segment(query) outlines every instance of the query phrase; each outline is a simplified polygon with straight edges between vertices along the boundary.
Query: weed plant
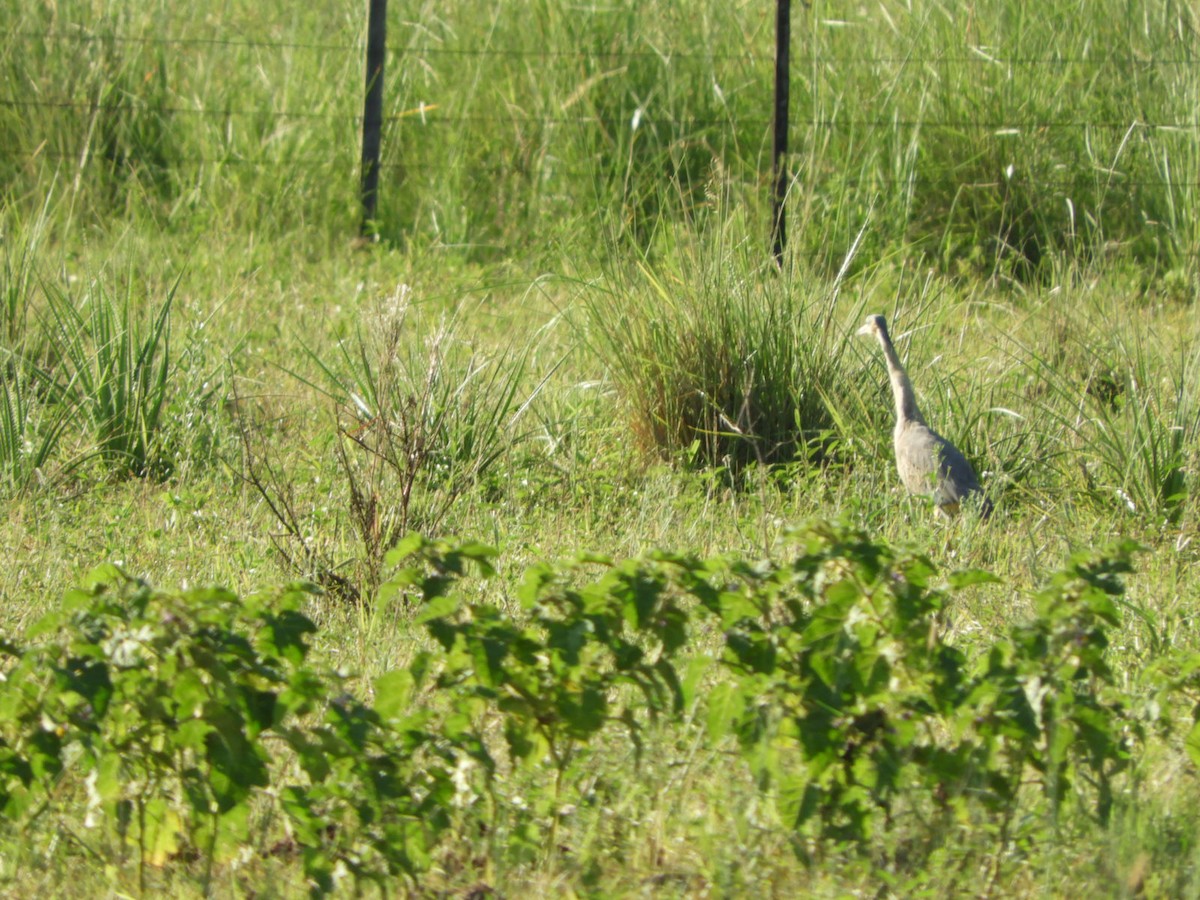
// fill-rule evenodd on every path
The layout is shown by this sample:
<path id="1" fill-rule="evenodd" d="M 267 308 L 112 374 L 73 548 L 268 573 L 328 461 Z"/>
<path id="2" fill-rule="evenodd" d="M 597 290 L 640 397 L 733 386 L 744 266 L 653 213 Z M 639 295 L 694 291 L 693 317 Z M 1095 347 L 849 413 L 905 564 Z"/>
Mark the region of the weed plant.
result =
<path id="1" fill-rule="evenodd" d="M 359 540 L 358 573 L 352 582 L 337 574 L 313 541 L 289 489 L 273 461 L 255 452 L 247 424 L 242 426 L 249 480 L 268 503 L 290 543 L 298 545 L 298 551 L 280 548 L 301 572 L 334 582 L 350 596 L 371 598 L 379 586 L 384 555 L 409 531 L 437 532 L 453 505 L 482 483 L 522 436 L 520 421 L 545 381 L 522 397 L 528 348 L 504 347 L 493 357 L 477 353 L 468 343 L 456 314 L 435 319 L 413 302 L 410 286 L 401 284 L 349 337 L 340 340 L 331 359 L 309 348 L 307 363 L 312 375 L 294 371 L 290 374 L 331 402 L 337 435 L 334 456 L 350 524 Z M 426 335 L 419 343 L 410 340 L 413 333 Z"/>

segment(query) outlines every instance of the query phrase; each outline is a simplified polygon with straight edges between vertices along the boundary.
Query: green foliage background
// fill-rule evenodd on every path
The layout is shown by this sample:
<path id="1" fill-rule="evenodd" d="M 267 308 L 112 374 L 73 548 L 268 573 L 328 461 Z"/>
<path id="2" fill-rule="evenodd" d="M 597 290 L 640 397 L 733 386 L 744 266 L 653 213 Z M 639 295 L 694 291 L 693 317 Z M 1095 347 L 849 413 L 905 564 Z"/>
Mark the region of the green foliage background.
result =
<path id="1" fill-rule="evenodd" d="M 365 890 L 426 895 L 1019 895 L 1187 896 L 1195 893 L 1198 448 L 1197 13 L 1174 0 L 996 0 L 794 4 L 788 252 L 779 268 L 768 252 L 774 5 L 768 2 L 392 2 L 378 241 L 359 241 L 358 176 L 365 8 L 226 1 L 208 4 L 0 1 L 0 552 L 0 882 L 5 892 L 287 896 Z M 997 515 L 937 525 L 925 501 L 902 494 L 890 461 L 891 402 L 876 350 L 852 335 L 866 313 L 886 313 L 928 419 L 974 462 Z"/>

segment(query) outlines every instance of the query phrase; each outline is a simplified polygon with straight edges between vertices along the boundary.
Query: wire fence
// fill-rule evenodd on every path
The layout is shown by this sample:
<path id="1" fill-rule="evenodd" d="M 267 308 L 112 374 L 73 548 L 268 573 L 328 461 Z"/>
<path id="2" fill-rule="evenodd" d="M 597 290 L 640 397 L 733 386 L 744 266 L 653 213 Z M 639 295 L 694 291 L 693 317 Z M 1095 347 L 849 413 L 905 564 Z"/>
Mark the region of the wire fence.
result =
<path id="1" fill-rule="evenodd" d="M 1143 70 L 1161 67 L 1192 67 L 1200 65 L 1200 54 L 1175 57 L 1145 57 L 1098 52 L 1088 56 L 1070 55 L 1020 56 L 993 55 L 984 49 L 969 53 L 949 52 L 933 57 L 914 57 L 910 55 L 893 55 L 829 53 L 792 53 L 792 63 L 878 64 L 883 65 L 968 64 L 1039 67 L 1085 65 L 1112 70 Z M 365 42 L 326 43 L 216 37 L 140 36 L 43 31 L 14 31 L 10 37 L 24 41 L 43 42 L 128 44 L 155 47 L 189 47 L 336 52 L 360 55 L 365 51 Z M 766 52 L 727 53 L 697 52 L 672 48 L 666 51 L 599 50 L 575 51 L 512 49 L 489 47 L 468 48 L 415 45 L 392 50 L 396 55 L 483 57 L 546 59 L 653 59 L 739 61 L 753 63 L 768 63 L 773 58 Z"/>
<path id="2" fill-rule="evenodd" d="M 762 113 L 725 109 L 714 115 L 659 115 L 648 104 L 620 112 L 570 111 L 566 102 L 553 109 L 532 110 L 514 105 L 485 111 L 432 102 L 384 112 L 384 126 L 435 131 L 517 129 L 530 132 L 575 129 L 709 133 L 730 129 L 765 135 L 775 121 L 767 97 L 768 70 L 774 59 L 769 45 L 734 53 L 686 47 L 565 50 L 555 47 L 449 46 L 412 39 L 390 49 L 389 72 L 432 59 L 514 60 L 535 70 L 542 63 L 567 60 L 582 72 L 589 66 L 605 66 L 607 75 L 648 59 L 666 67 L 678 63 L 749 68 L 761 81 Z M 792 118 L 792 128 L 811 134 L 865 135 L 910 133 L 963 135 L 1034 142 L 1053 134 L 1108 135 L 1113 143 L 1137 135 L 1175 136 L 1186 141 L 1200 138 L 1200 107 L 1180 114 L 1113 109 L 1106 115 L 1041 114 L 1017 107 L 1011 113 L 983 110 L 976 114 L 821 114 L 816 105 Z M 267 132 L 276 124 L 321 123 L 337 127 L 344 141 L 364 122 L 358 86 L 347 80 L 344 99 L 327 108 L 313 109 L 215 100 L 198 92 L 183 98 L 170 92 L 141 96 L 133 89 L 88 95 L 78 82 L 73 91 L 30 93 L 14 78 L 0 92 L 0 110 L 17 117 L 60 113 L 93 117 L 133 117 L 147 112 L 163 120 L 193 118 L 219 123 L 248 119 Z M 921 73 L 947 66 L 1005 70 L 1013 77 L 1034 80 L 1072 68 L 1084 79 L 1152 79 L 1163 73 L 1191 72 L 1200 62 L 1200 41 L 1195 50 L 1183 45 L 1164 55 L 1117 54 L 1099 46 L 1094 53 L 1003 54 L 983 46 L 948 47 L 932 56 L 864 50 L 828 52 L 803 49 L 791 54 L 792 71 L 821 68 L 827 83 L 836 79 L 839 66 Z M 333 58 L 348 71 L 359 70 L 367 46 L 365 40 L 299 40 L 243 34 L 166 35 L 28 28 L 11 31 L 5 40 L 67 51 L 73 46 L 136 47 L 159 53 L 306 53 Z M 336 164 L 328 153 L 301 153 L 284 146 L 186 146 L 171 154 L 169 164 L 185 167 L 228 166 L 251 169 L 276 167 L 283 162 L 315 168 L 344 165 L 359 149 L 349 143 L 338 148 Z M 1200 170 L 1124 173 L 1098 165 L 1060 177 L 1039 172 L 1036 187 L 1046 191 L 1072 191 L 1088 180 L 1099 189 L 1189 191 L 1200 189 Z M 869 176 L 836 172 L 821 175 L 841 187 L 907 191 L 994 191 L 1006 188 L 1006 177 L 964 177 L 964 173 L 879 172 Z M 405 160 L 388 156 L 386 148 L 380 171 L 436 175 L 454 170 L 457 160 L 438 160 L 432 151 Z M 86 157 L 48 139 L 37 145 L 30 156 L 71 165 Z M 558 178 L 586 178 L 596 174 L 577 158 L 567 165 L 548 158 L 538 164 Z"/>
<path id="3" fill-rule="evenodd" d="M 1200 122 L 1172 121 L 1108 121 L 1098 120 L 918 119 L 835 117 L 804 120 L 796 124 L 813 129 L 936 129 L 986 132 L 1000 137 L 1052 130 L 1092 129 L 1102 131 L 1152 130 L 1184 133 L 1200 130 Z M 553 126 L 593 126 L 618 127 L 629 123 L 629 116 L 493 114 L 445 114 L 432 105 L 424 109 L 414 109 L 384 115 L 384 122 L 398 122 L 419 119 L 422 126 L 437 127 L 460 125 L 500 125 L 523 124 Z M 159 114 L 216 118 L 261 118 L 338 121 L 353 123 L 362 121 L 361 113 L 341 113 L 281 110 L 214 108 L 154 104 L 152 110 Z M 67 110 L 114 114 L 145 112 L 149 107 L 138 103 L 99 103 L 83 100 L 53 99 L 31 100 L 0 99 L 1 108 Z M 710 128 L 729 124 L 729 118 L 683 116 L 660 119 L 642 113 L 638 118 L 638 127 L 648 128 L 667 124 L 688 129 Z M 770 118 L 738 116 L 739 125 L 765 128 L 773 122 Z"/>

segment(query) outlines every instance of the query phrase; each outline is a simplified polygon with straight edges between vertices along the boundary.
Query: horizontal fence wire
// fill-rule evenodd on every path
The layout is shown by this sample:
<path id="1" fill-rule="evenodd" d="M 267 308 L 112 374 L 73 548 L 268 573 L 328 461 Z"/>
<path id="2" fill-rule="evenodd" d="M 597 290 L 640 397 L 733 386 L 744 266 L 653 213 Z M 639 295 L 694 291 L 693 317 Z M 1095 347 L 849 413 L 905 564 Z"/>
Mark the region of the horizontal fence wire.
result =
<path id="1" fill-rule="evenodd" d="M 960 64 L 1008 65 L 1024 67 L 1086 65 L 1102 66 L 1108 69 L 1143 69 L 1157 67 L 1195 66 L 1200 63 L 1200 54 L 1176 57 L 1146 57 L 1131 55 L 1060 56 L 996 56 L 981 48 L 971 48 L 970 52 L 923 57 L 901 54 L 895 56 L 835 53 L 791 53 L 791 63 L 837 62 L 894 65 Z M 27 41 L 124 44 L 169 47 L 218 47 L 266 50 L 304 50 L 362 54 L 365 50 L 365 42 L 334 43 L 302 42 L 214 37 L 174 37 L 118 35 L 76 32 L 16 31 L 10 36 Z M 774 57 L 768 52 L 726 53 L 648 50 L 642 51 L 619 50 L 559 51 L 549 49 L 499 48 L 493 47 L 465 48 L 419 45 L 410 47 L 392 46 L 388 51 L 394 55 L 537 58 L 613 59 L 714 60 L 771 63 Z"/>
<path id="2" fill-rule="evenodd" d="M 717 130 L 771 128 L 771 115 L 744 115 L 660 117 L 642 107 L 619 114 L 457 113 L 431 101 L 416 107 L 387 113 L 383 121 L 391 127 L 426 128 L 492 127 Z M 947 131 L 1012 140 L 1065 131 L 1196 135 L 1200 120 L 1080 119 L 961 118 L 817 117 L 792 118 L 793 130 Z M 967 46 L 928 56 L 803 51 L 791 54 L 793 69 L 817 64 L 917 68 L 964 64 L 1034 70 L 1052 70 L 1070 66 L 1102 70 L 1118 76 L 1174 67 L 1188 67 L 1200 64 L 1200 53 L 1148 58 L 1132 54 L 1036 55 L 997 56 L 985 47 Z M 1200 189 L 1200 180 L 1129 178 L 1100 167 L 1069 179 L 994 179 L 966 181 L 953 176 L 842 177 L 811 171 L 801 174 L 807 190 L 858 188 L 888 190 L 996 191 L 1015 184 L 1052 192 L 1156 189 L 1185 192 Z M 160 105 L 131 98 L 104 102 L 73 97 L 11 96 L 17 85 L 10 82 L 0 109 L 97 114 L 117 116 L 144 115 L 200 117 L 213 120 L 320 121 L 359 126 L 363 117 L 355 94 L 353 112 L 207 107 L 204 103 Z M 295 41 L 224 35 L 200 36 L 125 35 L 61 30 L 15 30 L 9 38 L 47 44 L 90 44 L 239 51 L 344 54 L 358 65 L 365 51 L 365 41 Z M 388 51 L 402 65 L 405 58 L 573 59 L 615 65 L 651 59 L 665 64 L 697 62 L 768 66 L 775 61 L 771 52 L 722 53 L 668 50 L 556 50 L 545 48 L 451 47 L 425 43 L 402 46 L 393 44 Z M 343 155 L 296 156 L 276 148 L 273 155 L 199 154 L 172 155 L 163 165 L 193 167 L 226 166 L 254 170 L 289 165 L 345 169 L 351 156 L 357 165 L 357 146 L 347 146 Z M 387 146 L 380 168 L 396 177 L 438 177 L 458 170 L 453 162 L 387 159 Z M 43 144 L 28 157 L 75 165 L 86 159 L 132 168 L 144 165 L 135 157 L 106 160 L 102 155 L 58 152 Z M 548 161 L 536 167 L 543 176 L 574 179 L 608 177 L 612 169 L 563 167 Z"/>
<path id="3" fill-rule="evenodd" d="M 821 177 L 806 173 L 813 180 L 806 182 L 806 186 L 871 187 L 892 188 L 896 187 L 979 190 L 991 190 L 1014 184 L 1029 185 L 1017 175 L 1010 179 L 974 180 L 965 181 L 959 178 L 931 178 L 922 176 L 887 178 Z M 283 164 L 317 167 L 335 165 L 342 169 L 346 160 L 327 155 L 315 156 L 295 156 L 284 154 L 278 159 L 257 159 L 235 156 L 202 156 L 186 155 L 172 158 L 170 165 L 207 166 L 233 166 L 249 168 L 273 168 Z M 1107 170 L 1095 170 L 1093 184 L 1102 183 L 1105 188 L 1139 189 L 1148 188 L 1191 189 L 1200 187 L 1200 180 L 1133 180 Z M 458 167 L 452 162 L 440 163 L 384 160 L 379 165 L 385 170 L 443 174 L 457 171 Z M 594 168 L 582 169 L 566 168 L 551 164 L 540 167 L 556 175 L 571 178 L 595 177 L 599 172 Z M 1037 179 L 1036 187 L 1063 191 L 1081 188 L 1081 179 Z M 78 162 L 80 154 L 42 151 L 35 155 L 41 158 L 66 162 Z M 356 156 L 356 151 L 347 148 L 346 154 Z"/>
<path id="4" fill-rule="evenodd" d="M 1200 122 L 1164 121 L 1031 120 L 1025 121 L 961 119 L 822 118 L 793 121 L 796 126 L 820 129 L 854 128 L 875 129 L 936 129 L 989 131 L 998 136 L 1015 136 L 1023 132 L 1090 129 L 1103 130 L 1148 130 L 1186 132 L 1200 129 Z M 209 109 L 191 106 L 164 106 L 129 103 L 96 103 L 84 100 L 22 100 L 0 98 L 0 107 L 69 110 L 118 114 L 133 113 L 152 113 L 219 118 L 264 118 L 361 122 L 361 113 L 338 113 L 285 110 Z M 514 124 L 622 126 L 629 122 L 633 115 L 596 116 L 592 115 L 565 116 L 446 114 L 430 103 L 424 110 L 418 108 L 384 115 L 384 122 L 417 121 L 424 126 L 473 124 L 490 125 L 509 125 Z M 662 119 L 646 114 L 637 115 L 639 128 L 674 126 L 705 128 L 728 125 L 732 122 L 753 127 L 768 127 L 772 120 L 766 117 L 729 116 L 718 118 L 689 117 Z"/>

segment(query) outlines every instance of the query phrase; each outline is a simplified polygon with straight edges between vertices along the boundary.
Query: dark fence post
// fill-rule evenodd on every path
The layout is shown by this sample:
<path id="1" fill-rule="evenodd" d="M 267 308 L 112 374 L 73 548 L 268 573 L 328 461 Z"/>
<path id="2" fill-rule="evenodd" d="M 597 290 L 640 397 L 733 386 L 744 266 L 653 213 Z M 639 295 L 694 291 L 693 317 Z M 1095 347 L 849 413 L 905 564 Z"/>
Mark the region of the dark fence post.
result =
<path id="1" fill-rule="evenodd" d="M 790 0 L 777 0 L 774 132 L 773 161 L 773 251 L 777 264 L 782 267 L 784 249 L 786 244 L 786 223 L 785 204 L 788 182 L 785 160 L 788 144 L 789 104 L 789 63 L 791 7 Z"/>
<path id="2" fill-rule="evenodd" d="M 361 233 L 364 237 L 377 236 L 376 222 L 381 144 L 384 72 L 386 53 L 386 20 L 387 0 L 370 0 L 366 54 L 366 92 L 364 109 L 361 171 L 361 196 L 363 211 Z"/>

